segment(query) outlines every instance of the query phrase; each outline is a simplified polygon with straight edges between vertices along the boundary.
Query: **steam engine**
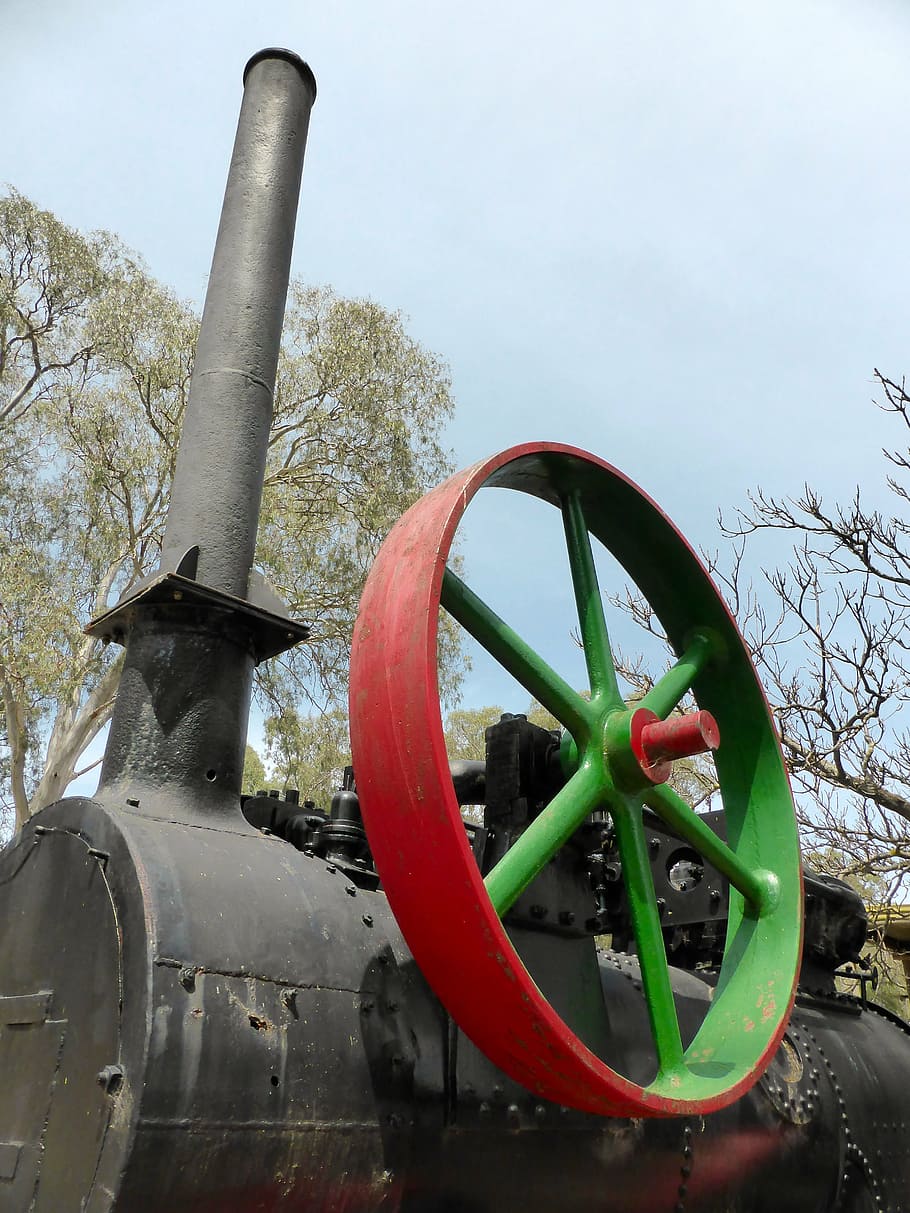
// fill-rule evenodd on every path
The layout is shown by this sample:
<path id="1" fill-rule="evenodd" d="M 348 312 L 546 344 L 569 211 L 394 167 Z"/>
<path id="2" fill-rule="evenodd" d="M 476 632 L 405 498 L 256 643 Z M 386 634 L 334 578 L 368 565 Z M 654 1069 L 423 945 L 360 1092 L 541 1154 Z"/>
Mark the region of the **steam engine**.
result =
<path id="1" fill-rule="evenodd" d="M 793 813 L 773 726 L 739 634 L 696 558 L 655 505 L 613 468 L 573 448 L 534 442 L 486 460 L 435 489 L 394 530 L 367 585 L 351 662 L 353 767 L 328 807 L 239 791 L 253 666 L 307 637 L 251 571 L 302 160 L 315 83 L 308 67 L 288 51 L 262 51 L 249 64 L 159 571 L 90 626 L 127 651 L 98 794 L 60 801 L 39 813 L 0 856 L 0 1211 L 4 1213 L 550 1213 L 557 1209 L 625 1213 L 861 1213 L 910 1211 L 910 1027 L 866 996 L 839 993 L 834 976 L 850 963 L 862 978 L 865 908 L 847 885 L 800 870 Z M 490 483 L 540 497 L 562 511 L 593 696 L 582 702 L 446 569 L 445 558 L 466 499 Z M 447 763 L 431 666 L 439 604 L 486 644 L 566 725 L 555 733 L 509 715 L 487 730 L 485 763 Z M 618 700 L 587 535 L 606 542 L 653 602 L 679 659 L 640 705 Z M 714 749 L 725 811 L 694 815 L 669 789 L 674 759 Z M 463 805 L 483 805 L 483 824 L 461 819 Z M 699 711 L 674 712 L 690 689 Z"/>

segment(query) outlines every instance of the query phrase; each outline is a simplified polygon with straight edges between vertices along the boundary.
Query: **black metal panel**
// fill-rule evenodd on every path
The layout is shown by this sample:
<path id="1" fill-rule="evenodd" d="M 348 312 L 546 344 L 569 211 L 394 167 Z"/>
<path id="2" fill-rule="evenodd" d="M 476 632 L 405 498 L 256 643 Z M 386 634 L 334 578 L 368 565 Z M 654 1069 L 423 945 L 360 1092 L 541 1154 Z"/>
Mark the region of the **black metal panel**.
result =
<path id="1" fill-rule="evenodd" d="M 85 840 L 68 832 L 32 833 L 0 856 L 2 907 L 0 920 L 0 1069 L 4 1088 L 0 1111 L 0 1209 L 56 1213 L 72 1204 L 74 1192 L 85 1194 L 90 1188 L 113 1106 L 108 1083 L 104 1086 L 98 1077 L 118 1061 L 121 960 L 117 922 L 105 871 L 106 857 L 94 852 Z"/>
<path id="2" fill-rule="evenodd" d="M 7 1019 L 0 1042 L 16 1031 L 35 1048 L 15 1053 L 24 1081 L 0 1090 L 0 1211 L 23 1213 L 34 1191 L 42 1123 L 56 1103 L 55 1073 L 67 1073 L 58 1141 L 45 1152 L 35 1206 L 59 1213 L 141 1213 L 440 1209 L 532 1213 L 560 1208 L 615 1213 L 683 1208 L 688 1213 L 827 1213 L 873 1182 L 896 1211 L 910 1177 L 904 1109 L 910 1078 L 910 1039 L 899 1025 L 851 1000 L 805 999 L 766 1078 L 732 1109 L 692 1122 L 625 1122 L 590 1117 L 543 1102 L 504 1077 L 452 1026 L 411 961 L 381 894 L 358 888 L 335 866 L 274 839 L 160 821 L 75 799 L 48 809 L 0 859 L 0 963 Z M 636 961 L 618 953 L 600 959 L 607 1029 L 596 1042 L 623 1073 L 645 1077 L 654 1060 Z M 673 972 L 683 1035 L 690 1036 L 712 989 L 695 973 Z M 522 928 L 518 942 L 532 964 L 559 963 L 559 952 L 592 944 Z M 96 1042 L 67 1061 L 62 1018 L 73 1039 Z M 570 1018 L 576 995 L 552 988 Z"/>

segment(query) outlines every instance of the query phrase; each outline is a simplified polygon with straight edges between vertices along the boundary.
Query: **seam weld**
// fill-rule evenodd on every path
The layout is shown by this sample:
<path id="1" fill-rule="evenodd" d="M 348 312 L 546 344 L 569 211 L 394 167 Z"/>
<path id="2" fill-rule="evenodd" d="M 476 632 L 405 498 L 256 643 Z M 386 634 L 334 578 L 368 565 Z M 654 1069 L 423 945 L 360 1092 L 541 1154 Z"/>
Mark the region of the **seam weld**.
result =
<path id="1" fill-rule="evenodd" d="M 241 377 L 264 388 L 271 398 L 274 389 L 262 378 L 249 372 L 237 368 L 221 367 L 200 372 L 200 377 L 213 375 L 224 374 L 236 375 Z"/>
<path id="2" fill-rule="evenodd" d="M 355 994 L 361 993 L 360 989 L 330 985 L 317 982 L 301 982 L 291 979 L 280 979 L 254 973 L 246 969 L 226 970 L 191 964 L 171 957 L 157 956 L 154 960 L 155 966 L 177 969 L 187 968 L 197 975 L 210 975 L 230 978 L 249 979 L 282 988 L 289 988 L 297 990 L 322 990 Z"/>
<path id="3" fill-rule="evenodd" d="M 305 1130 L 317 1133 L 360 1132 L 366 1131 L 376 1135 L 378 1131 L 375 1121 L 334 1121 L 330 1124 L 316 1120 L 280 1120 L 271 1119 L 241 1120 L 201 1120 L 185 1118 L 140 1117 L 136 1126 L 145 1129 L 176 1130 L 192 1133 L 200 1133 L 229 1130 L 233 1132 L 254 1129 L 280 1130 L 284 1132 Z"/>
<path id="4" fill-rule="evenodd" d="M 257 830 L 255 834 L 233 828 L 204 824 L 200 822 L 157 815 L 151 812 L 146 812 L 123 808 L 118 810 L 120 814 L 172 825 L 210 831 L 238 837 L 253 838 L 256 842 L 261 838 L 267 841 L 274 841 L 273 837 L 263 835 Z"/>

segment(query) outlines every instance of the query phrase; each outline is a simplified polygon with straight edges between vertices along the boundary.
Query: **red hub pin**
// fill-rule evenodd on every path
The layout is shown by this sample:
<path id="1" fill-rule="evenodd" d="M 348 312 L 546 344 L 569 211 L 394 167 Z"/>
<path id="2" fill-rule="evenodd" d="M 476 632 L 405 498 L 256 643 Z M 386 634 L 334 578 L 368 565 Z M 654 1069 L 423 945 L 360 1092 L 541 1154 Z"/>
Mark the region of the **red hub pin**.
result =
<path id="1" fill-rule="evenodd" d="M 671 773 L 673 760 L 716 750 L 720 744 L 720 733 L 716 720 L 710 712 L 702 710 L 662 720 L 653 712 L 643 708 L 634 713 L 631 731 L 631 743 L 634 754 L 644 774 L 655 784 L 666 782 Z"/>

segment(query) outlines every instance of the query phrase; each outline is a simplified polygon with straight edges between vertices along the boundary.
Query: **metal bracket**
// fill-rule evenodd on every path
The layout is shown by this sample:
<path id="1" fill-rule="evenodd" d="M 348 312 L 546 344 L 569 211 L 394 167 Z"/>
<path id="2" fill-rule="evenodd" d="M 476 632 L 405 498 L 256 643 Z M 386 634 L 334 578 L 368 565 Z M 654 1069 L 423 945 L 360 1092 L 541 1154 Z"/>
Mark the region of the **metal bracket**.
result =
<path id="1" fill-rule="evenodd" d="M 257 663 L 279 654 L 308 638 L 310 631 L 308 625 L 277 614 L 238 597 L 213 589 L 177 572 L 166 572 L 154 576 L 139 587 L 137 591 L 124 597 L 112 608 L 89 623 L 84 632 L 103 641 L 123 644 L 139 612 L 148 607 L 199 607 L 221 611 L 245 620 L 249 628 Z"/>

